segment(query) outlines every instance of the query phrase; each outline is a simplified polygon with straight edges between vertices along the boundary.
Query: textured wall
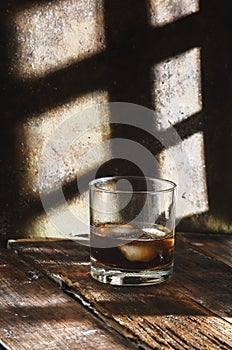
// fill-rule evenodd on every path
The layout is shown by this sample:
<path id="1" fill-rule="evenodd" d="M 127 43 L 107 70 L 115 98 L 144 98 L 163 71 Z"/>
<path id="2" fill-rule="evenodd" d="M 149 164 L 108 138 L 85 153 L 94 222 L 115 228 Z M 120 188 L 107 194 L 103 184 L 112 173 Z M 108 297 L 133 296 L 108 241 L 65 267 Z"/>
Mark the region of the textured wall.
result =
<path id="1" fill-rule="evenodd" d="M 76 178 L 81 178 L 85 187 L 93 174 L 137 173 L 136 169 L 129 162 L 117 161 L 104 164 L 112 155 L 113 150 L 107 147 L 84 163 L 83 156 L 101 142 L 116 137 L 127 137 L 146 146 L 162 165 L 161 175 L 177 182 L 180 171 L 183 181 L 177 212 L 177 216 L 185 216 L 178 228 L 196 231 L 232 231 L 232 214 L 229 208 L 232 197 L 230 182 L 232 172 L 230 159 L 231 155 L 231 122 L 229 116 L 232 108 L 229 93 L 231 86 L 231 53 L 229 49 L 229 31 L 228 0 L 222 7 L 217 1 L 177 0 L 138 0 L 105 0 L 11 1 L 1 5 L 1 96 L 2 126 L 1 131 L 2 171 L 1 238 L 25 236 L 56 236 L 60 234 L 45 214 L 39 196 L 40 186 L 47 186 L 50 192 L 55 194 L 57 183 L 62 182 L 67 200 L 72 210 L 77 211 L 87 220 L 86 195 L 77 196 Z M 183 148 L 188 156 L 188 167 L 182 159 L 173 167 L 169 150 L 161 149 L 142 132 L 124 127 L 95 129 L 93 123 L 91 129 L 75 142 L 68 151 L 60 156 L 62 160 L 59 170 L 54 169 L 51 161 L 47 159 L 50 175 L 49 181 L 45 185 L 37 180 L 43 149 L 55 130 L 70 118 L 96 103 L 102 103 L 108 101 L 120 101 L 136 103 L 153 109 L 158 115 L 151 126 L 166 134 L 173 125 L 183 141 L 178 144 L 170 142 L 170 150 L 177 153 Z M 59 217 L 59 205 L 53 215 Z M 54 157 L 60 152 L 58 142 Z"/>

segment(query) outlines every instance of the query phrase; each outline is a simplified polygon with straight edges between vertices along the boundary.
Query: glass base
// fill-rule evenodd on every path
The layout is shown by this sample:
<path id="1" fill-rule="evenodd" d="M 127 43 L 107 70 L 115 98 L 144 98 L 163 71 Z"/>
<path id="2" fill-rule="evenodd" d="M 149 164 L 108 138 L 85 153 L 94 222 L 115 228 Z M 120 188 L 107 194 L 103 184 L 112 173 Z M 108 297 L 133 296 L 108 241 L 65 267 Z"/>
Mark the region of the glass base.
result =
<path id="1" fill-rule="evenodd" d="M 173 271 L 173 264 L 170 264 L 158 269 L 153 269 L 148 270 L 136 271 L 121 270 L 107 266 L 100 265 L 96 263 L 92 258 L 91 261 L 91 276 L 96 280 L 103 283 L 118 286 L 141 286 L 152 285 L 162 283 L 170 279 Z"/>

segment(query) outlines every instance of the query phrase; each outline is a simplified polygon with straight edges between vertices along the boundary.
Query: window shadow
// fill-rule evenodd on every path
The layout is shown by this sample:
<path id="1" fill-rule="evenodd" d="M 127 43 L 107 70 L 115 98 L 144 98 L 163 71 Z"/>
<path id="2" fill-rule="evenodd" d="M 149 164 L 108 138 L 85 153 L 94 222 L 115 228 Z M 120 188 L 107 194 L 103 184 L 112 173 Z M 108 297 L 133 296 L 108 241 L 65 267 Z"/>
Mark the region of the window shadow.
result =
<path id="1" fill-rule="evenodd" d="M 232 127 L 231 117 L 232 105 L 232 100 L 230 96 L 232 89 L 232 61 L 230 16 L 229 9 L 230 2 L 226 0 L 222 6 L 215 0 L 209 2 L 206 0 L 200 0 L 200 7 L 201 11 L 199 15 L 198 21 L 202 29 L 201 38 L 202 82 L 203 111 L 202 114 L 201 127 L 204 134 L 204 153 L 206 166 L 207 186 L 209 205 L 209 212 L 198 215 L 182 220 L 180 228 L 184 230 L 191 231 L 196 230 L 200 231 L 223 232 L 232 232 L 232 213 L 230 208 L 232 199 L 232 187 L 230 184 L 230 180 L 232 173 L 232 164 L 230 161 L 232 149 L 231 143 Z M 189 123 L 191 127 L 191 117 Z"/>
<path id="2" fill-rule="evenodd" d="M 15 136 L 15 127 L 24 120 L 71 100 L 76 97 L 98 90 L 107 90 L 109 94 L 109 101 L 120 101 L 133 103 L 152 108 L 151 77 L 150 70 L 152 65 L 194 47 L 201 47 L 202 59 L 202 83 L 203 111 L 174 126 L 183 140 L 199 131 L 204 131 L 204 139 L 208 197 L 210 210 L 205 214 L 193 216 L 182 221 L 179 228 L 187 230 L 210 231 L 228 229 L 232 222 L 230 204 L 232 200 L 232 188 L 230 181 L 232 172 L 231 153 L 231 120 L 232 100 L 230 96 L 232 86 L 232 54 L 230 39 L 231 33 L 229 0 L 221 6 L 218 1 L 201 0 L 199 12 L 159 28 L 152 27 L 149 23 L 147 8 L 147 1 L 104 0 L 104 9 L 106 49 L 96 55 L 34 81 L 23 81 L 10 75 L 10 63 L 12 53 L 9 49 L 9 40 L 14 40 L 15 33 L 10 20 L 9 10 L 25 6 L 23 1 L 13 1 L 1 4 L 1 42 L 0 46 L 1 62 L 0 70 L 1 86 L 1 104 L 2 124 L 0 142 L 2 157 L 1 175 L 2 179 L 3 224 L 2 239 L 19 235 L 18 227 L 22 219 L 30 219 L 33 210 L 23 213 L 27 218 L 20 218 L 15 215 L 15 208 L 21 205 L 19 176 L 23 176 L 23 169 L 18 170 Z M 146 135 L 136 132 L 132 127 L 116 126 L 112 130 L 112 137 L 127 137 L 138 142 L 144 139 L 150 145 Z M 100 174 L 114 174 L 120 167 L 117 160 L 106 167 L 101 168 Z M 139 170 L 122 160 L 123 164 L 121 170 L 136 174 Z M 209 224 L 208 219 L 210 215 L 221 221 L 216 228 L 213 223 Z M 154 143 L 153 154 L 160 152 L 160 146 Z M 77 190 L 70 185 L 70 195 Z M 38 202 L 35 206 L 40 207 Z"/>

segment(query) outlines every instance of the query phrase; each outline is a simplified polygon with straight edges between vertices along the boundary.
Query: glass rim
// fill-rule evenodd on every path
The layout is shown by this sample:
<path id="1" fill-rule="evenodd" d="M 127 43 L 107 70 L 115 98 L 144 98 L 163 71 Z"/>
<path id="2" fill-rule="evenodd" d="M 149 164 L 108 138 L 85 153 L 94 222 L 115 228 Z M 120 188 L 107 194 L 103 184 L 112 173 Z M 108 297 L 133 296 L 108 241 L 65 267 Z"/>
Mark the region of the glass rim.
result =
<path id="1" fill-rule="evenodd" d="M 95 179 L 90 182 L 89 183 L 89 189 L 93 188 L 98 191 L 101 192 L 116 194 L 124 193 L 126 194 L 130 193 L 139 194 L 152 194 L 161 193 L 174 192 L 177 186 L 173 181 L 161 178 L 160 178 L 141 176 L 125 175 L 127 176 L 112 176 L 102 177 Z M 170 185 L 170 187 L 165 189 L 155 190 L 133 190 L 112 190 L 104 188 L 100 188 L 96 186 L 99 182 L 99 184 L 103 184 L 110 180 L 117 180 L 122 179 L 126 180 L 128 179 L 139 180 L 143 180 L 153 182 L 159 181 L 160 182 L 165 183 Z"/>

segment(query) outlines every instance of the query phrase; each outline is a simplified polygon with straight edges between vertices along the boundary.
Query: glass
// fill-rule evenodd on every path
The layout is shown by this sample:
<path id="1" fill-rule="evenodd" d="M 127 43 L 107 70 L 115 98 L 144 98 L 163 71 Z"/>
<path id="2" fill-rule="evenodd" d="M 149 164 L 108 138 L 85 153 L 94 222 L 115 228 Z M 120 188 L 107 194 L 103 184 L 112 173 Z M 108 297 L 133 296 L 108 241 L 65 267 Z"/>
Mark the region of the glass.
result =
<path id="1" fill-rule="evenodd" d="M 175 208 L 175 192 L 176 186 L 173 182 L 162 179 L 129 176 L 98 178 L 89 184 L 90 194 L 90 266 L 91 276 L 98 281 L 115 285 L 134 286 L 156 284 L 166 281 L 171 277 L 173 270 L 174 256 Z"/>

